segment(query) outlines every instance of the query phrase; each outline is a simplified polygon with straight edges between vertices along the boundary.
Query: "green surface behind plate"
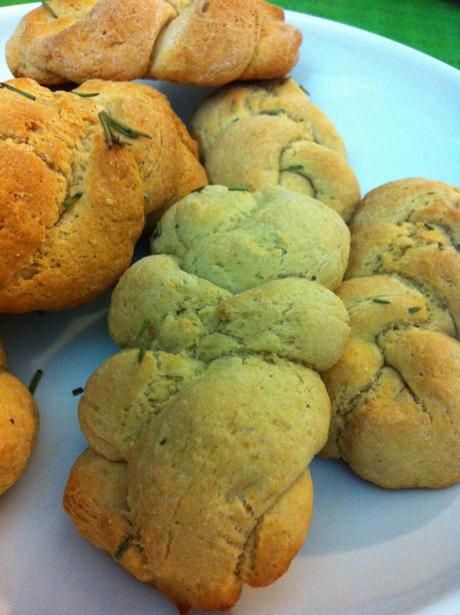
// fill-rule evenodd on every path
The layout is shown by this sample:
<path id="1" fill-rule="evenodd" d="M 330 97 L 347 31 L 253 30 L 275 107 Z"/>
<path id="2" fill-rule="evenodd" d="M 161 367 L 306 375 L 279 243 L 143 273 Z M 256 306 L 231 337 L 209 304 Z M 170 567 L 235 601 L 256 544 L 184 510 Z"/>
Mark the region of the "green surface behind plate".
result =
<path id="1" fill-rule="evenodd" d="M 288 0 L 272 0 L 274 4 L 290 9 L 330 19 L 379 34 L 415 48 L 454 66 L 460 69 L 460 2 L 455 0 Z M 0 0 L 0 6 L 24 3 L 28 0 Z"/>

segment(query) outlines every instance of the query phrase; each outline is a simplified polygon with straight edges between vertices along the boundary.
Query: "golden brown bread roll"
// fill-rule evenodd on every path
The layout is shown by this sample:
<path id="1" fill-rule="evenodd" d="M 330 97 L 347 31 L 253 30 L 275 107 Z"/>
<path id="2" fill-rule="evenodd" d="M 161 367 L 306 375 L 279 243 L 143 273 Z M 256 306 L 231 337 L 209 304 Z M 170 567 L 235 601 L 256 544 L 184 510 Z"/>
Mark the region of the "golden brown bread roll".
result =
<path id="1" fill-rule="evenodd" d="M 130 264 L 134 246 L 144 225 L 144 215 L 163 209 L 193 189 L 206 183 L 206 176 L 196 157 L 196 146 L 162 94 L 139 84 L 89 81 L 74 92 L 51 92 L 29 79 L 9 81 L 9 86 L 20 90 L 0 89 L 0 164 L 3 170 L 0 180 L 0 206 L 3 218 L 0 230 L 0 312 L 20 312 L 69 308 L 91 299 L 113 284 Z M 106 123 L 113 118 L 147 135 L 130 138 L 114 131 L 114 144 L 109 148 L 100 117 L 102 111 Z"/>
<path id="2" fill-rule="evenodd" d="M 374 190 L 365 197 L 351 225 L 352 245 L 347 279 L 337 291 L 349 310 L 352 334 L 342 358 L 324 377 L 331 398 L 333 409 L 329 439 L 323 453 L 328 456 L 343 458 L 357 474 L 386 488 L 443 487 L 460 481 L 460 343 L 456 340 L 460 320 L 460 189 L 438 182 L 415 178 L 392 182 Z"/>
<path id="3" fill-rule="evenodd" d="M 331 121 L 310 99 L 306 91 L 290 79 L 257 84 L 243 85 L 231 85 L 210 96 L 198 109 L 192 121 L 192 132 L 200 144 L 200 151 L 211 183 L 257 190 L 269 185 L 281 185 L 293 191 L 312 196 L 332 208 L 346 220 L 350 218 L 360 199 L 359 185 L 346 157 L 345 147 L 341 138 Z"/>
<path id="4" fill-rule="evenodd" d="M 329 289 L 340 283 L 348 258 L 348 230 L 341 217 L 318 201 L 277 187 L 253 194 L 211 185 L 174 205 L 162 218 L 152 245 L 155 255 L 140 260 L 124 274 L 114 292 L 108 321 L 113 339 L 126 349 L 108 360 L 91 376 L 79 407 L 80 424 L 91 446 L 74 465 L 65 491 L 64 506 L 83 535 L 110 553 L 136 577 L 160 589 L 182 608 L 227 609 L 238 600 L 243 584 L 266 586 L 285 572 L 304 540 L 312 512 L 312 489 L 308 469 L 312 457 L 324 444 L 329 422 L 329 400 L 317 370 L 327 369 L 340 357 L 348 337 L 347 310 Z"/>
<path id="5" fill-rule="evenodd" d="M 48 5 L 50 10 L 41 7 L 32 11 L 23 18 L 7 45 L 7 61 L 13 75 L 31 77 L 43 84 L 56 84 L 71 81 L 80 83 L 88 79 L 130 80 L 140 78 L 162 79 L 204 86 L 217 86 L 239 79 L 267 79 L 285 75 L 296 62 L 302 37 L 297 29 L 285 23 L 283 10 L 260 0 L 72 0 L 51 0 Z"/>
<path id="6" fill-rule="evenodd" d="M 32 396 L 25 386 L 16 378 L 7 372 L 6 357 L 3 346 L 0 341 L 0 495 L 8 489 L 16 482 L 24 470 L 36 441 L 38 429 L 38 411 Z"/>

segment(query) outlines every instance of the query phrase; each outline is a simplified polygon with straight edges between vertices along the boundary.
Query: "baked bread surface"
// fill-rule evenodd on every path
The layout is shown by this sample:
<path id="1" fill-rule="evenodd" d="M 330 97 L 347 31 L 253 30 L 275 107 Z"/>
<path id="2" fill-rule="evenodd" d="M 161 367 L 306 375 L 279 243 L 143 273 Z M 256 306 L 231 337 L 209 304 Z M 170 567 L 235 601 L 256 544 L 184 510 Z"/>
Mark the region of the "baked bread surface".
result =
<path id="1" fill-rule="evenodd" d="M 268 79 L 285 75 L 296 62 L 302 38 L 298 29 L 285 23 L 283 10 L 260 0 L 55 0 L 51 0 L 50 6 L 56 17 L 42 7 L 33 10 L 23 18 L 7 45 L 7 62 L 14 76 L 32 77 L 42 84 L 50 85 L 71 81 L 79 83 L 92 78 L 122 81 L 144 78 L 162 79 L 203 86 L 218 86 L 239 79 Z"/>
<path id="2" fill-rule="evenodd" d="M 418 177 L 389 183 L 370 192 L 364 199 L 351 225 L 352 244 L 350 262 L 345 281 L 337 292 L 348 308 L 352 333 L 343 355 L 336 365 L 324 375 L 333 408 L 329 438 L 323 453 L 328 456 L 341 457 L 362 477 L 386 488 L 443 487 L 460 481 L 460 345 L 457 340 L 460 311 L 460 188 Z"/>
<path id="3" fill-rule="evenodd" d="M 156 255 L 140 260 L 125 273 L 114 291 L 109 318 L 110 333 L 125 350 L 106 361 L 90 378 L 79 408 L 80 424 L 91 446 L 74 465 L 65 490 L 64 505 L 82 535 L 113 554 L 128 536 L 130 546 L 118 561 L 138 578 L 164 591 L 180 608 L 227 609 L 237 601 L 243 585 L 268 585 L 285 572 L 304 540 L 312 512 L 312 488 L 307 465 L 324 444 L 328 429 L 330 404 L 318 371 L 327 369 L 340 357 L 349 334 L 347 311 L 330 289 L 339 284 L 348 260 L 348 229 L 339 216 L 318 201 L 277 187 L 253 194 L 211 185 L 174 205 L 162 218 L 151 246 Z M 104 479 L 106 487 L 100 491 L 96 485 Z"/>
<path id="4" fill-rule="evenodd" d="M 89 300 L 113 284 L 130 264 L 134 246 L 143 228 L 145 215 L 165 208 L 191 190 L 206 183 L 206 176 L 196 157 L 196 146 L 162 94 L 150 88 L 136 84 L 89 81 L 74 92 L 52 92 L 29 79 L 18 79 L 7 83 L 33 96 L 35 101 L 8 89 L 0 89 L 0 162 L 3 172 L 0 181 L 0 207 L 2 214 L 0 233 L 0 312 L 20 312 L 69 308 Z M 128 139 L 109 148 L 98 115 L 102 111 L 151 137 Z M 82 97 L 76 94 L 98 94 L 90 97 Z"/>
<path id="5" fill-rule="evenodd" d="M 0 495 L 9 489 L 18 479 L 24 470 L 35 444 L 38 430 L 38 411 L 32 396 L 24 385 L 7 371 L 6 358 L 3 346 L 0 341 Z"/>
<path id="6" fill-rule="evenodd" d="M 330 119 L 312 102 L 307 92 L 292 79 L 285 79 L 261 83 L 230 85 L 213 94 L 199 107 L 192 120 L 192 132 L 200 145 L 200 152 L 211 183 L 226 185 L 230 187 L 244 187 L 252 191 L 260 190 L 269 185 L 280 185 L 292 191 L 314 197 L 332 208 L 348 221 L 360 200 L 360 189 L 356 178 L 347 160 L 344 143 Z"/>

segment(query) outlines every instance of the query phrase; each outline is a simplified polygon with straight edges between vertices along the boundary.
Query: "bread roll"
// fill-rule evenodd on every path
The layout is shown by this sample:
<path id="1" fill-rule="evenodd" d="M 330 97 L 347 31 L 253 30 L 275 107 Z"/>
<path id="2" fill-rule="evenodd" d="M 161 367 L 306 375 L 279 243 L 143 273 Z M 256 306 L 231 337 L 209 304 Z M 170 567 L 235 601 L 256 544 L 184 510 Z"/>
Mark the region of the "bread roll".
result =
<path id="1" fill-rule="evenodd" d="M 329 424 L 329 400 L 317 370 L 326 370 L 340 357 L 348 337 L 347 313 L 341 301 L 329 289 L 339 284 L 348 260 L 348 229 L 339 216 L 319 201 L 275 187 L 253 194 L 212 185 L 178 202 L 163 216 L 151 247 L 156 255 L 140 260 L 123 275 L 113 295 L 109 319 L 111 335 L 125 350 L 106 361 L 90 378 L 79 408 L 80 424 L 91 446 L 74 465 L 64 494 L 64 505 L 82 535 L 114 555 L 129 572 L 167 594 L 181 608 L 228 609 L 238 600 L 243 584 L 258 586 L 268 585 L 282 575 L 303 543 L 312 513 L 312 489 L 308 468 L 311 459 L 324 444 Z"/>
<path id="2" fill-rule="evenodd" d="M 290 190 L 316 198 L 336 211 L 347 221 L 360 201 L 359 185 L 347 160 L 344 143 L 331 121 L 310 99 L 306 91 L 290 79 L 285 79 L 257 84 L 229 86 L 213 94 L 199 107 L 192 120 L 192 132 L 200 144 L 200 151 L 211 183 L 235 187 L 243 187 L 253 191 L 272 185 L 280 185 Z"/>
<path id="3" fill-rule="evenodd" d="M 13 75 L 31 77 L 43 84 L 57 84 L 69 81 L 80 83 L 93 78 L 122 81 L 143 78 L 161 79 L 203 86 L 217 86 L 239 79 L 268 79 L 285 75 L 295 64 L 302 38 L 299 30 L 285 23 L 283 10 L 260 0 L 71 0 L 49 0 L 49 11 L 43 7 L 33 10 L 23 18 L 7 45 L 7 61 Z"/>
<path id="4" fill-rule="evenodd" d="M 52 92 L 29 79 L 10 81 L 0 92 L 0 163 L 3 170 L 0 180 L 0 206 L 3 216 L 0 231 L 0 312 L 25 312 L 33 310 L 53 310 L 73 307 L 91 299 L 113 284 L 130 264 L 134 246 L 143 228 L 145 215 L 166 208 L 191 190 L 206 183 L 206 176 L 196 157 L 196 146 L 162 94 L 139 84 L 90 81 L 73 92 Z M 142 133 L 136 138 L 128 138 L 119 132 L 113 131 L 113 145 L 109 146 L 100 117 L 100 113 Z"/>
<path id="5" fill-rule="evenodd" d="M 0 341 L 0 495 L 10 488 L 18 479 L 24 470 L 35 444 L 38 430 L 38 411 L 32 396 L 25 386 L 16 378 L 6 371 L 6 357 L 3 346 Z"/>
<path id="6" fill-rule="evenodd" d="M 327 456 L 343 458 L 355 472 L 364 478 L 386 488 L 444 487 L 460 481 L 460 345 L 457 340 L 460 318 L 460 189 L 438 182 L 414 178 L 392 182 L 374 190 L 365 197 L 351 225 L 352 247 L 347 279 L 337 292 L 348 308 L 352 333 L 342 358 L 324 377 L 332 401 L 333 411 L 328 442 L 323 452 Z"/>

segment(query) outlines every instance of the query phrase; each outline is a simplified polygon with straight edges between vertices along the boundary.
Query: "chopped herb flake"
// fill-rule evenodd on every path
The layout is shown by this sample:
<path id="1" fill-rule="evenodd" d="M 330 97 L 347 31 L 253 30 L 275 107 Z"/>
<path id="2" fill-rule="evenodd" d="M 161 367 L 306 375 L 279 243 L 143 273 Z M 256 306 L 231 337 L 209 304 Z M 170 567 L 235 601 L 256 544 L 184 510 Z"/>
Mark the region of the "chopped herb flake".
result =
<path id="1" fill-rule="evenodd" d="M 36 101 L 37 97 L 25 91 L 3 82 L 0 83 L 0 88 L 3 88 L 11 91 L 21 95 L 31 100 Z"/>
<path id="2" fill-rule="evenodd" d="M 83 92 L 71 91 L 70 93 L 78 96 L 82 98 L 86 98 L 95 97 L 99 95 L 99 93 L 97 92 Z"/>
<path id="3" fill-rule="evenodd" d="M 375 303 L 380 304 L 389 304 L 392 303 L 388 300 L 379 298 L 374 298 L 371 300 Z"/>
<path id="4" fill-rule="evenodd" d="M 84 393 L 84 389 L 82 387 L 78 387 L 72 390 L 72 395 L 74 396 L 78 396 Z"/>
<path id="5" fill-rule="evenodd" d="M 47 10 L 50 15 L 56 19 L 59 17 L 49 4 L 47 0 L 41 0 L 42 6 Z"/>
<path id="6" fill-rule="evenodd" d="M 284 113 L 284 110 L 280 108 L 275 108 L 273 109 L 266 109 L 261 111 L 262 114 L 274 116 L 277 115 Z"/>
<path id="7" fill-rule="evenodd" d="M 131 534 L 128 534 L 120 544 L 117 549 L 114 555 L 114 560 L 118 561 L 122 558 L 125 553 L 129 548 L 133 542 L 134 538 Z"/>
<path id="8" fill-rule="evenodd" d="M 419 306 L 412 306 L 414 307 L 409 307 L 408 310 L 409 313 L 415 313 L 421 310 L 421 307 Z"/>
<path id="9" fill-rule="evenodd" d="M 244 187 L 229 187 L 228 190 L 230 191 L 247 192 L 248 192 L 248 189 Z"/>
<path id="10" fill-rule="evenodd" d="M 75 203 L 83 196 L 83 192 L 77 192 L 65 199 L 63 203 L 63 209 L 67 209 Z"/>
<path id="11" fill-rule="evenodd" d="M 137 346 L 141 341 L 146 331 L 150 324 L 150 320 L 146 319 L 142 322 L 142 323 L 140 328 L 134 340 L 134 345 Z"/>
<path id="12" fill-rule="evenodd" d="M 137 358 L 138 363 L 141 364 L 145 356 L 146 350 L 143 346 L 139 348 L 139 350 Z"/>
<path id="13" fill-rule="evenodd" d="M 434 226 L 431 224 L 425 222 L 424 225 L 427 230 L 434 230 Z"/>
<path id="14" fill-rule="evenodd" d="M 298 84 L 300 89 L 308 96 L 310 96 L 310 92 L 303 86 L 304 85 Z"/>
<path id="15" fill-rule="evenodd" d="M 297 171 L 302 170 L 304 169 L 303 165 L 299 164 L 297 165 L 292 165 L 287 168 L 287 171 L 291 171 L 293 172 Z"/>
<path id="16" fill-rule="evenodd" d="M 29 391 L 33 396 L 43 375 L 43 371 L 44 370 L 38 369 L 35 373 L 29 385 Z"/>

